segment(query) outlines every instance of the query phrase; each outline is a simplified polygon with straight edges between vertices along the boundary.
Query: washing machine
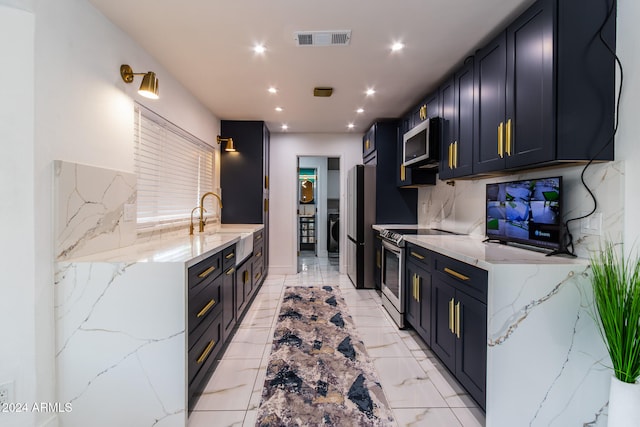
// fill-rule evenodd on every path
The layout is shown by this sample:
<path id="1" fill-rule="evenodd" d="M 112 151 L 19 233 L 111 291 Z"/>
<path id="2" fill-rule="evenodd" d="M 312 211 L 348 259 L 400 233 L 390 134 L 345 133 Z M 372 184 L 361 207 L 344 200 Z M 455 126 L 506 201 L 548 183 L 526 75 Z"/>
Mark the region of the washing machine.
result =
<path id="1" fill-rule="evenodd" d="M 339 227 L 339 214 L 328 214 L 327 243 L 328 253 L 339 253 L 339 240 L 340 236 Z"/>

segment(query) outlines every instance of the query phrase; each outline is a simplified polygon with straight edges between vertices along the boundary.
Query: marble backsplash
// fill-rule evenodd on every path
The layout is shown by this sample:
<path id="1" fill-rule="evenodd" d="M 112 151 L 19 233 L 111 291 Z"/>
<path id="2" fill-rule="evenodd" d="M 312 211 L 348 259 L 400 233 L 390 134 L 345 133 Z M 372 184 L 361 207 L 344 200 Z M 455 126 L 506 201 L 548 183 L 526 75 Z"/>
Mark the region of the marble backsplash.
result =
<path id="1" fill-rule="evenodd" d="M 590 212 L 593 207 L 593 201 L 581 183 L 582 166 L 565 167 L 533 171 L 506 176 L 474 180 L 457 180 L 451 185 L 439 180 L 435 187 L 420 187 L 418 195 L 418 221 L 420 226 L 440 228 L 467 234 L 484 236 L 485 232 L 485 184 L 490 183 L 561 175 L 563 179 L 564 195 L 563 215 L 564 221 Z M 592 164 L 585 173 L 585 180 L 597 199 L 596 213 L 600 213 L 602 217 L 601 235 L 582 233 L 581 221 L 575 221 L 570 224 L 570 230 L 573 236 L 575 252 L 578 256 L 588 258 L 591 252 L 598 249 L 602 240 L 606 239 L 617 243 L 622 242 L 624 207 L 623 189 L 624 175 L 623 162 L 617 161 L 598 164 Z"/>
<path id="2" fill-rule="evenodd" d="M 58 261 L 132 245 L 136 240 L 136 218 L 137 178 L 135 174 L 57 160 L 54 163 L 54 214 L 55 254 Z"/>

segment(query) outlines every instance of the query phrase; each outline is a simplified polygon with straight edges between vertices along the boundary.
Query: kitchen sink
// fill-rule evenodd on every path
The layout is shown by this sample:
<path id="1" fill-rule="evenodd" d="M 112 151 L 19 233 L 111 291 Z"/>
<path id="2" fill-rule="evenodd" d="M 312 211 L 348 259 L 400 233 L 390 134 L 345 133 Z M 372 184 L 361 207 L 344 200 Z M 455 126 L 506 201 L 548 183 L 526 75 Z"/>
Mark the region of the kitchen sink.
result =
<path id="1" fill-rule="evenodd" d="M 248 257 L 252 253 L 253 249 L 253 232 L 247 232 L 246 229 L 220 228 L 215 231 L 216 234 L 232 234 L 239 235 L 240 239 L 236 244 L 236 265 L 238 265 Z"/>

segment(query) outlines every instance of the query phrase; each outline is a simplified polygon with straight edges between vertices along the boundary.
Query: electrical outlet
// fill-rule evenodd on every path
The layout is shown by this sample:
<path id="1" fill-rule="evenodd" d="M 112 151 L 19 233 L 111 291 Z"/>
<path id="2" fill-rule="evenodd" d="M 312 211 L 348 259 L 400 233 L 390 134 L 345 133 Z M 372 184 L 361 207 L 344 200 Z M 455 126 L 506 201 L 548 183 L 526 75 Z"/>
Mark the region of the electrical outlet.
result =
<path id="1" fill-rule="evenodd" d="M 602 225 L 602 213 L 596 212 L 588 217 L 581 220 L 581 232 L 584 234 L 597 235 L 597 236 L 601 235 Z"/>
<path id="2" fill-rule="evenodd" d="M 13 383 L 11 380 L 10 382 L 6 382 L 2 384 L 0 384 L 0 405 L 8 404 L 12 402 L 13 400 Z"/>

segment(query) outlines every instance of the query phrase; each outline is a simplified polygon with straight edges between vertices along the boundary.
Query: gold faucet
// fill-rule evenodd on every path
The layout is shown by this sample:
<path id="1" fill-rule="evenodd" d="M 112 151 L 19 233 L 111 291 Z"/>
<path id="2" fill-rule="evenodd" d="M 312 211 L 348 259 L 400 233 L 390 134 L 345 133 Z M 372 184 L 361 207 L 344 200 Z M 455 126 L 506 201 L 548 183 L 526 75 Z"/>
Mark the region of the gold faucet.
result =
<path id="1" fill-rule="evenodd" d="M 200 206 L 196 206 L 196 207 L 192 209 L 191 214 L 190 224 L 189 231 L 189 235 L 193 235 L 194 233 L 193 215 L 196 209 L 201 209 L 201 207 Z M 206 209 L 203 210 L 206 212 Z"/>
<path id="2" fill-rule="evenodd" d="M 207 192 L 201 197 L 200 206 L 199 205 L 200 211 L 199 232 L 204 232 L 205 222 L 203 214 L 205 210 L 203 204 L 204 204 L 204 200 L 206 196 L 211 195 L 217 198 L 220 206 L 220 210 L 222 210 L 222 204 L 221 197 L 217 194 L 213 192 Z"/>

